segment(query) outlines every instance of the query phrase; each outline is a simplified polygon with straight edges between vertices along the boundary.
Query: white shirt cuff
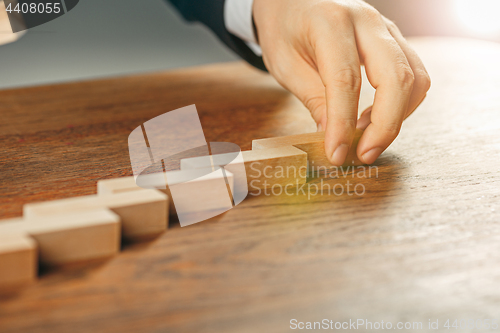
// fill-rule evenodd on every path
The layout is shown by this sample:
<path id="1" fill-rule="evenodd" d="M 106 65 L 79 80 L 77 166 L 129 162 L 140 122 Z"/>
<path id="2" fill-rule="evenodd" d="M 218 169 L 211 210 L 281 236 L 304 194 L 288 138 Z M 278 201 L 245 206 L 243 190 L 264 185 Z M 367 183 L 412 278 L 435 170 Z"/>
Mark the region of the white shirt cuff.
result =
<path id="1" fill-rule="evenodd" d="M 262 51 L 260 47 L 257 43 L 256 37 L 254 33 L 252 18 L 252 12 L 253 0 L 226 0 L 224 8 L 224 21 L 226 28 L 229 32 L 245 41 L 247 45 L 256 55 L 260 56 L 262 55 Z"/>

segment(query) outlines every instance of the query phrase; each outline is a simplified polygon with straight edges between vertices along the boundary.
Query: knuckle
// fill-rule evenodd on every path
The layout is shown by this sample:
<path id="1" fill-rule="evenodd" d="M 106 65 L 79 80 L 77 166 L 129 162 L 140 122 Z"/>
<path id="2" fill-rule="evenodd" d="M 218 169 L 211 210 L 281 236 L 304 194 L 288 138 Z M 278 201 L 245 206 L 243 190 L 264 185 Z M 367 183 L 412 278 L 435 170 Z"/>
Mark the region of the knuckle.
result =
<path id="1" fill-rule="evenodd" d="M 380 12 L 371 6 L 365 6 L 363 10 L 363 15 L 368 19 L 373 21 L 377 21 L 382 20 L 382 16 Z"/>
<path id="2" fill-rule="evenodd" d="M 422 72 L 415 75 L 415 84 L 418 84 L 421 90 L 425 92 L 426 92 L 430 89 L 431 85 L 431 81 L 430 77 L 427 72 Z"/>
<path id="3" fill-rule="evenodd" d="M 324 21 L 329 23 L 327 24 L 332 24 L 332 21 L 336 26 L 340 25 L 340 26 L 351 23 L 351 13 L 349 8 L 343 5 L 333 2 L 325 1 L 314 4 L 310 9 L 310 17 L 316 22 L 321 22 L 323 17 Z"/>
<path id="4" fill-rule="evenodd" d="M 335 118 L 334 122 L 339 125 L 343 128 L 349 129 L 353 129 L 356 127 L 357 123 L 357 121 L 356 120 L 352 118 L 347 116 L 337 115 L 336 120 Z"/>
<path id="5" fill-rule="evenodd" d="M 390 32 L 395 32 L 399 31 L 399 29 L 397 25 L 392 21 L 388 19 L 384 20 L 384 21 L 387 27 Z"/>
<path id="6" fill-rule="evenodd" d="M 338 88 L 349 91 L 354 92 L 358 92 L 361 88 L 362 80 L 360 72 L 352 68 L 348 68 L 337 71 L 332 78 L 332 83 Z"/>
<path id="7" fill-rule="evenodd" d="M 325 107 L 325 105 L 324 96 L 312 95 L 313 96 L 308 96 L 304 97 L 303 102 L 303 103 L 313 116 L 314 120 L 318 116 L 324 111 Z"/>
<path id="8" fill-rule="evenodd" d="M 415 80 L 415 76 L 409 65 L 405 64 L 403 64 L 397 68 L 394 72 L 393 79 L 394 83 L 403 90 L 407 91 L 408 90 L 412 90 Z"/>
<path id="9" fill-rule="evenodd" d="M 401 124 L 395 123 L 391 123 L 393 124 L 385 124 L 381 129 L 384 136 L 389 138 L 394 139 L 399 135 L 401 128 Z"/>
<path id="10" fill-rule="evenodd" d="M 338 6 L 334 6 L 327 11 L 328 17 L 335 20 L 333 21 L 336 23 L 350 23 L 351 21 L 351 14 L 350 10 L 346 7 L 345 6 L 337 5 Z"/>

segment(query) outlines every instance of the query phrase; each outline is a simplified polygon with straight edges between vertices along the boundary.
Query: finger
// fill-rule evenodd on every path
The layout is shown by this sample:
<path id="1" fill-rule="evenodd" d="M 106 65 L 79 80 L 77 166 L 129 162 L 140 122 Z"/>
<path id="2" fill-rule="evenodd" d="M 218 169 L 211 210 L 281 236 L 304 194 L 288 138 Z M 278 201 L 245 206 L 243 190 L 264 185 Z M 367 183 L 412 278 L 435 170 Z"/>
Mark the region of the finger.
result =
<path id="1" fill-rule="evenodd" d="M 326 128 L 326 109 L 325 88 L 316 70 L 309 65 L 300 55 L 292 50 L 287 56 L 282 58 L 281 64 L 280 68 L 275 69 L 273 74 L 279 83 L 285 88 L 294 94 L 308 109 L 317 125 L 319 132 Z M 289 70 L 293 67 L 293 71 Z"/>
<path id="2" fill-rule="evenodd" d="M 424 95 L 420 101 L 416 106 L 416 107 L 412 109 L 411 110 L 410 106 L 405 116 L 405 119 L 409 117 L 420 105 L 425 99 L 427 95 L 428 94 L 424 94 Z"/>
<path id="3" fill-rule="evenodd" d="M 378 157 L 393 141 L 398 135 L 407 111 L 413 88 L 414 75 L 405 55 L 395 39 L 391 36 L 381 18 L 378 22 L 374 20 L 365 21 L 359 25 L 357 33 L 358 48 L 365 64 L 368 79 L 376 90 L 374 102 L 371 113 L 371 121 L 359 142 L 357 150 L 358 156 L 363 163 L 372 164 Z"/>
<path id="4" fill-rule="evenodd" d="M 408 109 L 405 118 L 407 118 L 422 102 L 425 98 L 427 92 L 430 88 L 431 82 L 429 75 L 421 59 L 403 36 L 397 26 L 391 21 L 384 17 L 382 17 L 386 25 L 389 32 L 398 43 L 404 53 L 413 72 L 414 76 L 414 81 L 412 93 L 409 103 Z"/>
<path id="5" fill-rule="evenodd" d="M 363 112 L 359 119 L 358 118 L 356 129 L 365 130 L 371 122 L 371 116 L 372 106 L 370 106 L 364 111 Z M 412 112 L 406 114 L 405 119 L 410 116 Z M 421 101 L 417 107 L 417 109 L 421 102 L 425 99 L 426 95 L 425 94 Z"/>
<path id="6" fill-rule="evenodd" d="M 371 116 L 372 106 L 370 106 L 364 111 L 363 112 L 359 119 L 358 119 L 356 128 L 358 129 L 365 130 L 371 122 Z"/>
<path id="7" fill-rule="evenodd" d="M 327 111 L 327 121 L 325 135 L 325 151 L 331 163 L 335 165 L 343 165 L 353 140 L 357 121 L 358 105 L 361 86 L 361 71 L 352 22 L 344 16 L 339 15 L 339 19 L 334 19 L 335 27 L 331 27 L 331 22 L 327 22 L 317 28 L 320 33 L 314 40 L 316 62 L 319 74 L 325 87 Z"/>

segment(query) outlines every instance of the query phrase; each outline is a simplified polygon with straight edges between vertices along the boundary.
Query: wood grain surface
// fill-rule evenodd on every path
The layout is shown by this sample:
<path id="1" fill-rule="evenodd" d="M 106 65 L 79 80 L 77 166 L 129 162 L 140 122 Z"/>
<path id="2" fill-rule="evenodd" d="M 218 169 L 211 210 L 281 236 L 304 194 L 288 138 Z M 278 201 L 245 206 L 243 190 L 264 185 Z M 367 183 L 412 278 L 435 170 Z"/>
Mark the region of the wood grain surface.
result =
<path id="1" fill-rule="evenodd" d="M 429 319 L 443 324 L 448 319 L 500 319 L 500 62 L 500 45 L 479 41 L 437 38 L 411 39 L 431 74 L 434 85 L 419 110 L 406 121 L 397 140 L 365 174 L 331 174 L 323 182 L 338 191 L 312 195 L 314 188 L 293 194 L 251 196 L 234 209 L 208 221 L 182 228 L 172 220 L 168 231 L 153 241 L 124 245 L 122 253 L 108 260 L 43 270 L 38 283 L 0 296 L 0 332 L 290 332 L 290 320 L 315 321 L 326 319 L 340 322 L 359 319 L 389 322 L 423 322 L 425 329 Z M 146 120 L 179 107 L 196 103 L 207 142 L 231 141 L 249 150 L 253 139 L 312 132 L 315 127 L 307 111 L 296 98 L 278 86 L 272 78 L 239 62 L 129 77 L 0 91 L 0 214 L 2 218 L 20 216 L 24 203 L 85 195 L 95 193 L 97 180 L 132 175 L 127 148 L 127 134 Z M 367 106 L 374 92 L 364 86 L 361 106 Z M 350 186 L 351 193 L 338 193 Z M 358 195 L 351 192 L 357 184 Z M 321 184 L 320 178 L 310 184 Z"/>

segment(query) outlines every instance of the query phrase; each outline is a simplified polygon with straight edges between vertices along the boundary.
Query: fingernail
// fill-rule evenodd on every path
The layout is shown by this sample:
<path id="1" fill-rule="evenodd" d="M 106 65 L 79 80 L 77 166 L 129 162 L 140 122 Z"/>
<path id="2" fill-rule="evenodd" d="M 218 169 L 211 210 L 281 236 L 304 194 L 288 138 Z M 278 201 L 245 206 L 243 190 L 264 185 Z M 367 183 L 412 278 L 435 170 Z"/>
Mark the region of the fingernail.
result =
<path id="1" fill-rule="evenodd" d="M 374 148 L 365 153 L 361 156 L 362 162 L 366 164 L 372 164 L 379 156 L 383 151 L 383 149 L 376 147 L 378 148 Z"/>
<path id="2" fill-rule="evenodd" d="M 344 162 L 348 152 L 349 148 L 350 147 L 346 144 L 342 144 L 337 147 L 332 156 L 332 161 L 331 159 L 332 164 L 339 166 L 341 166 Z"/>
<path id="3" fill-rule="evenodd" d="M 317 126 L 317 132 L 321 132 L 323 130 L 322 125 L 320 122 Z"/>

